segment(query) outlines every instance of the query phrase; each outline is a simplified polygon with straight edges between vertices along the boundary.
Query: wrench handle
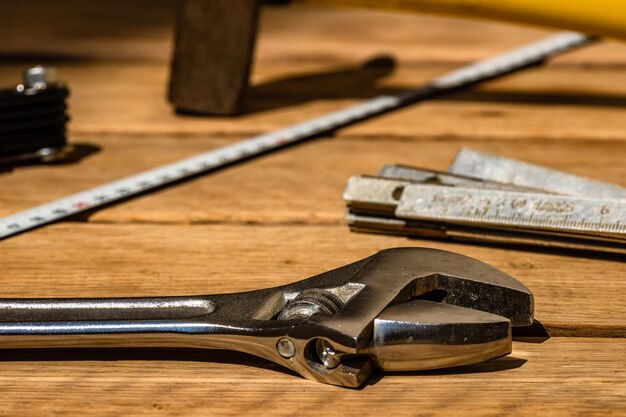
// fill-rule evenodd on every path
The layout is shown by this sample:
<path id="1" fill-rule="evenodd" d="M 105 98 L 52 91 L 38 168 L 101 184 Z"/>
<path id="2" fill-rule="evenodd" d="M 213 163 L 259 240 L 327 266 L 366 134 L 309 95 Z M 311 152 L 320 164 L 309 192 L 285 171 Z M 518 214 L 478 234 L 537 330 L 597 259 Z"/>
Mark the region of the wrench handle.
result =
<path id="1" fill-rule="evenodd" d="M 157 320 L 182 319 L 209 315 L 215 308 L 215 304 L 206 297 L 198 296 L 194 297 L 154 297 L 130 298 L 38 299 L 0 299 L 0 324 L 8 322 L 55 322 L 78 321 L 94 321 Z"/>
<path id="2" fill-rule="evenodd" d="M 52 347 L 165 346 L 181 346 L 190 344 L 180 338 L 186 339 L 188 335 L 201 333 L 213 336 L 219 333 L 219 327 L 206 320 L 206 316 L 211 314 L 215 308 L 214 303 L 205 297 L 158 297 L 152 298 L 70 299 L 0 299 L 0 348 L 41 348 Z"/>

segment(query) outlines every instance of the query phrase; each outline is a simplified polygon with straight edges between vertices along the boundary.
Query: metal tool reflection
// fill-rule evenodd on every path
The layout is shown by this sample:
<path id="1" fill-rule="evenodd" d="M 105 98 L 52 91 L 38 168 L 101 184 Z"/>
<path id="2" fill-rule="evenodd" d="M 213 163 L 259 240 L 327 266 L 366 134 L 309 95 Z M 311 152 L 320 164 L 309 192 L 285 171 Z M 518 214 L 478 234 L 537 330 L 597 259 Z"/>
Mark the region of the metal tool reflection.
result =
<path id="1" fill-rule="evenodd" d="M 361 386 L 376 368 L 384 370 L 421 370 L 476 363 L 508 354 L 511 350 L 511 326 L 527 326 L 533 322 L 533 296 L 526 287 L 508 275 L 475 259 L 444 251 L 422 248 L 397 248 L 385 250 L 355 263 L 288 285 L 244 293 L 182 297 L 96 299 L 0 299 L 0 348 L 85 347 L 185 347 L 228 349 L 257 355 L 293 370 L 306 378 L 330 384 L 352 387 Z"/>

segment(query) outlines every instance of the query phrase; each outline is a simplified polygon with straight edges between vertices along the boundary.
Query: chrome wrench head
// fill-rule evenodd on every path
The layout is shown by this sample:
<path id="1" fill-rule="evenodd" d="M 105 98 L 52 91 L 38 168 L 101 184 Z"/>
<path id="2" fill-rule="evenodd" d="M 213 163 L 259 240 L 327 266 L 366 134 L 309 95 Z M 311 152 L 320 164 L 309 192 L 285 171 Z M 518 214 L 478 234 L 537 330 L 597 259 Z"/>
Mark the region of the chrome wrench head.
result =
<path id="1" fill-rule="evenodd" d="M 261 356 L 293 370 L 306 378 L 334 385 L 357 387 L 363 384 L 375 369 L 390 370 L 421 370 L 476 363 L 508 354 L 511 350 L 511 326 L 532 325 L 533 296 L 524 285 L 504 273 L 477 260 L 450 252 L 421 248 L 397 248 L 384 250 L 360 261 L 289 285 L 245 293 L 187 297 L 115 299 L 0 300 L 0 348 L 60 346 L 144 346 L 199 347 L 237 350 Z"/>
<path id="2" fill-rule="evenodd" d="M 335 312 L 314 314 L 298 323 L 288 334 L 297 350 L 289 366 L 306 377 L 327 383 L 354 387 L 362 385 L 374 368 L 399 371 L 432 369 L 476 363 L 508 354 L 511 350 L 511 326 L 525 326 L 533 323 L 533 298 L 529 290 L 518 281 L 498 270 L 472 258 L 440 250 L 416 248 L 397 248 L 382 251 L 361 261 L 300 282 L 308 288 L 345 293 L 341 307 Z M 299 304 L 297 296 L 293 301 L 287 302 L 283 310 L 289 310 L 291 305 Z M 335 281 L 333 285 L 327 279 Z"/>

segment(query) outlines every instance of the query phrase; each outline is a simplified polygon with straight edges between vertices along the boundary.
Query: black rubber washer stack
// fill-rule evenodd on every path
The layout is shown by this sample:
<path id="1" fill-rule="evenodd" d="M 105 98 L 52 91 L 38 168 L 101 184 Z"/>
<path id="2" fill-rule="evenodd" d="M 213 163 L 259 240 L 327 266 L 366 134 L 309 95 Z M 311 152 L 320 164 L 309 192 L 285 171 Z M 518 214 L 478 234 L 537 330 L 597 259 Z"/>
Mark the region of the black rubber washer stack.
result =
<path id="1" fill-rule="evenodd" d="M 66 146 L 66 124 L 69 120 L 67 113 L 66 99 L 69 95 L 69 90 L 64 86 L 50 85 L 40 90 L 32 89 L 26 89 L 20 92 L 17 88 L 0 90 L 0 159 L 16 157 L 26 154 L 31 154 L 45 148 L 61 149 Z"/>

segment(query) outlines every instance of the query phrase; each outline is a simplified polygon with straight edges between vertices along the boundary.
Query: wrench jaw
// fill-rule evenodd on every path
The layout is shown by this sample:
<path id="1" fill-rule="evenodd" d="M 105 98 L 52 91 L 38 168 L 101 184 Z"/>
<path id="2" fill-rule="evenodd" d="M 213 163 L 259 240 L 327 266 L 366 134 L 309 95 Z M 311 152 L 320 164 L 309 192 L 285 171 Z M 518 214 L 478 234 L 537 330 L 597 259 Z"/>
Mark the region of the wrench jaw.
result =
<path id="1" fill-rule="evenodd" d="M 350 387 L 359 387 L 376 368 L 386 371 L 416 371 L 474 364 L 510 354 L 512 346 L 511 327 L 533 324 L 533 297 L 529 290 L 515 279 L 492 267 L 474 259 L 444 251 L 418 248 L 397 248 L 382 251 L 371 257 L 344 285 L 361 286 L 358 292 L 334 314 L 314 314 L 305 322 L 293 329 L 292 335 L 307 342 L 300 344 L 299 351 L 304 352 L 293 369 L 307 378 L 326 383 Z M 318 349 L 313 348 L 322 340 L 333 354 L 330 366 Z M 434 301 L 428 299 L 438 292 L 441 298 Z M 312 277 L 308 287 L 316 285 Z"/>
<path id="2" fill-rule="evenodd" d="M 363 352 L 372 354 L 377 368 L 386 371 L 417 371 L 469 365 L 494 359 L 511 353 L 512 345 L 511 322 L 507 318 L 482 311 L 424 300 L 418 300 L 389 307 L 375 320 L 373 340 Z"/>
<path id="3" fill-rule="evenodd" d="M 225 295 L 223 301 L 212 297 L 218 306 L 213 314 L 225 313 L 224 317 L 215 316 L 216 322 L 231 322 L 244 311 L 257 322 L 246 331 L 247 336 L 233 334 L 232 342 L 221 346 L 261 356 L 288 368 L 310 380 L 346 387 L 360 387 L 377 368 L 384 371 L 415 371 L 473 364 L 503 356 L 511 352 L 511 326 L 530 325 L 533 318 L 533 296 L 526 287 L 510 276 L 477 260 L 445 251 L 421 248 L 396 248 L 382 251 L 368 258 L 305 280 L 271 289 L 236 295 Z M 433 294 L 440 296 L 433 301 Z"/>
<path id="4" fill-rule="evenodd" d="M 299 344 L 300 355 L 288 366 L 306 378 L 329 384 L 355 388 L 361 386 L 376 369 L 384 371 L 419 371 L 470 365 L 494 359 L 511 353 L 512 347 L 511 321 L 505 317 L 482 311 L 426 300 L 416 300 L 387 307 L 374 321 L 372 339 L 368 345 L 355 351 L 325 338 L 315 338 Z"/>

